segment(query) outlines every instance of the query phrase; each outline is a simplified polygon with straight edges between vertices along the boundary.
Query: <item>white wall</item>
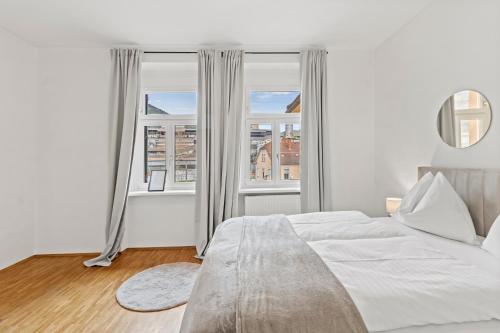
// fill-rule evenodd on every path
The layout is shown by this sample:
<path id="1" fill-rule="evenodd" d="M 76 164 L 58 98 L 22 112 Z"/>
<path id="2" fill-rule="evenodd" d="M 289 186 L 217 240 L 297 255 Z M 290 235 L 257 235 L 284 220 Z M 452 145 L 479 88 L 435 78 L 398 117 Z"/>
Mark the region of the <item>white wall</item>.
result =
<path id="1" fill-rule="evenodd" d="M 300 214 L 301 207 L 299 194 L 282 194 L 278 195 L 249 195 L 244 197 L 245 213 L 244 215 L 257 216 L 276 214 L 288 214 L 286 215 Z"/>
<path id="2" fill-rule="evenodd" d="M 194 193 L 188 193 L 169 195 L 155 193 L 130 197 L 128 203 L 126 214 L 126 229 L 123 247 L 157 247 L 180 246 L 190 246 L 195 244 L 194 220 L 195 198 Z M 197 56 L 193 54 L 186 55 L 178 54 L 146 54 L 143 59 L 142 76 L 142 87 L 145 91 L 150 90 L 178 90 L 183 91 L 196 90 L 197 84 Z M 143 157 L 144 153 L 143 130 L 141 126 L 137 132 L 131 189 L 135 191 L 143 191 L 147 190 L 147 184 L 143 183 L 144 171 Z"/>
<path id="3" fill-rule="evenodd" d="M 109 59 L 108 51 L 101 49 L 79 49 L 49 48 L 40 50 L 40 112 L 44 116 L 39 120 L 40 132 L 38 138 L 40 161 L 38 176 L 40 183 L 38 221 L 36 229 L 36 253 L 92 252 L 100 250 L 104 242 L 104 231 L 106 220 L 108 155 L 107 122 Z M 333 175 L 335 192 L 333 197 L 335 209 L 360 209 L 370 214 L 373 210 L 371 204 L 373 192 L 373 112 L 373 53 L 364 51 L 329 51 L 329 77 L 330 119 L 332 131 L 331 150 L 334 160 Z M 153 196 L 135 196 L 130 198 L 127 209 L 124 247 L 171 246 L 194 245 L 194 195 L 159 195 Z M 196 80 L 186 73 L 192 69 L 180 58 L 181 86 L 196 84 Z M 147 84 L 156 87 L 172 84 L 165 75 L 158 77 L 146 70 Z M 173 66 L 169 65 L 161 69 L 170 71 Z"/>
<path id="4" fill-rule="evenodd" d="M 182 246 L 191 246 L 195 244 L 195 228 L 194 224 L 195 214 L 195 198 L 194 194 L 186 194 L 182 195 L 176 194 L 174 195 L 163 195 L 141 196 L 130 197 L 128 202 L 126 220 L 126 230 L 123 247 L 159 247 Z"/>
<path id="5" fill-rule="evenodd" d="M 36 135 L 37 101 L 37 49 L 0 28 L 0 111 L 1 115 L 0 128 L 0 154 L 2 158 L 0 165 L 0 269 L 10 265 L 33 254 L 33 250 L 35 210 L 35 201 L 37 184 L 36 169 Z"/>
<path id="6" fill-rule="evenodd" d="M 23 155 L 9 145 L 1 145 L 5 155 L 17 153 L 16 164 L 0 166 L 7 170 L 1 173 L 8 185 L 2 195 L 7 207 L 14 207 L 0 222 L 9 226 L 2 226 L 2 253 L 13 253 L 4 259 L 5 265 L 35 253 L 97 252 L 104 246 L 104 231 L 106 222 L 108 183 L 108 117 L 109 52 L 105 49 L 43 48 L 37 50 L 10 36 L 2 36 L 2 43 L 8 43 L 6 49 L 13 50 L 1 64 L 8 62 L 18 64 L 10 67 L 8 80 L 0 79 L 7 97 L 2 98 L 6 109 L 21 108 L 26 112 L 14 114 L 4 112 L 8 120 L 2 134 L 8 139 L 14 135 L 13 124 L 20 123 L 28 130 L 22 141 L 15 141 L 22 146 Z M 373 111 L 371 106 L 373 87 L 373 58 L 371 52 L 357 51 L 329 51 L 330 117 L 332 131 L 331 150 L 334 157 L 334 208 L 339 209 L 361 209 L 369 214 L 372 210 L 370 203 L 373 187 L 373 149 L 370 139 L 373 129 Z M 126 220 L 127 226 L 124 247 L 193 245 L 194 241 L 194 195 L 133 197 L 129 201 Z M 21 187 L 14 171 L 20 173 L 18 160 L 23 160 L 22 170 L 33 176 L 22 178 Z M 21 94 L 15 87 L 24 87 Z M 35 179 L 38 186 L 31 187 Z M 20 192 L 12 195 L 17 187 Z"/>
<path id="7" fill-rule="evenodd" d="M 38 132 L 32 136 L 30 149 L 38 151 L 38 164 L 35 178 L 39 180 L 37 221 L 35 228 L 34 253 L 92 252 L 101 250 L 104 243 L 104 231 L 106 219 L 108 172 L 108 123 L 107 119 L 109 68 L 110 64 L 108 51 L 104 49 L 43 48 L 39 50 L 39 66 L 31 68 L 35 78 L 38 71 L 39 107 Z M 373 54 L 368 51 L 329 51 L 329 105 L 332 134 L 330 147 L 333 158 L 334 204 L 335 209 L 359 209 L 372 214 L 373 178 L 373 121 Z M 127 228 L 124 247 L 194 245 L 194 195 L 177 196 L 132 197 L 129 201 L 126 220 Z M 33 251 L 28 245 L 28 256 Z"/>
<path id="8" fill-rule="evenodd" d="M 417 166 L 426 165 L 460 167 L 496 168 L 500 166 L 500 75 L 500 2 L 493 0 L 448 0 L 434 2 L 398 33 L 379 47 L 375 54 L 375 152 L 376 200 L 377 210 L 382 213 L 385 196 L 403 195 L 416 180 Z M 479 144 L 466 149 L 454 149 L 441 142 L 436 130 L 436 116 L 443 101 L 452 93 L 467 88 L 477 89 L 488 98 L 492 106 L 493 122 L 489 132 Z"/>
<path id="9" fill-rule="evenodd" d="M 332 47 L 328 51 L 328 100 L 330 137 L 329 147 L 332 160 L 332 171 L 333 191 L 332 202 L 334 210 L 361 210 L 371 216 L 377 212 L 373 204 L 374 190 L 374 145 L 373 141 L 374 129 L 374 111 L 373 106 L 374 94 L 374 55 L 372 51 L 360 50 L 337 50 Z M 270 77 L 265 77 L 265 67 L 263 73 L 255 72 L 246 80 L 262 82 L 267 82 L 271 86 L 276 83 L 289 82 L 299 81 L 299 68 L 292 72 L 287 65 L 282 64 L 284 72 L 274 74 Z"/>
<path id="10" fill-rule="evenodd" d="M 38 140 L 39 160 L 38 177 L 40 181 L 38 211 L 36 229 L 35 253 L 99 252 L 104 244 L 104 233 L 106 222 L 109 174 L 108 135 L 108 97 L 110 60 L 108 49 L 42 48 L 39 53 L 40 114 Z M 125 247 L 169 246 L 194 245 L 194 195 L 177 196 L 131 197 L 127 209 Z"/>
<path id="11" fill-rule="evenodd" d="M 374 193 L 374 145 L 373 141 L 374 129 L 374 111 L 373 107 L 374 75 L 373 51 L 342 51 L 330 49 L 328 57 L 328 93 L 330 132 L 330 153 L 332 160 L 333 194 L 333 209 L 338 210 L 360 210 L 369 215 L 374 215 L 378 213 L 373 203 Z"/>
<path id="12" fill-rule="evenodd" d="M 329 50 L 329 99 L 330 121 L 332 130 L 331 149 L 333 159 L 334 209 L 360 209 L 369 214 L 373 214 L 373 187 L 374 183 L 373 142 L 373 51 L 341 51 Z M 125 247 L 172 246 L 193 245 L 195 241 L 194 224 L 194 195 L 176 195 L 135 196 L 130 198 L 127 209 Z M 149 88 L 174 88 L 178 85 L 189 88 L 196 87 L 196 76 L 188 62 L 197 60 L 193 57 L 163 59 L 156 55 L 145 58 L 149 63 L 144 66 L 143 85 Z M 265 83 L 269 88 L 286 84 L 299 84 L 298 69 L 297 57 L 281 57 L 273 56 L 266 60 L 261 56 L 249 56 L 248 61 L 253 62 L 247 69 L 247 84 L 254 85 Z M 140 159 L 135 159 L 134 164 L 137 170 L 141 170 Z M 134 174 L 135 182 L 142 177 L 142 171 Z M 161 64 L 165 60 L 177 62 L 177 65 Z M 136 146 L 136 153 L 143 155 L 141 146 Z M 282 200 L 283 196 L 273 196 L 277 201 Z"/>
<path id="13" fill-rule="evenodd" d="M 104 235 L 107 208 L 108 162 L 108 95 L 110 62 L 109 51 L 105 49 L 85 49 L 41 48 L 39 52 L 39 86 L 40 92 L 37 146 L 39 157 L 39 162 L 37 176 L 39 183 L 37 224 L 35 230 L 36 238 L 35 253 L 95 252 L 101 250 L 104 244 Z"/>
<path id="14" fill-rule="evenodd" d="M 384 215 L 384 197 L 403 194 L 415 182 L 417 165 L 465 167 L 500 167 L 500 118 L 496 114 L 500 102 L 500 33 L 500 2 L 493 0 L 436 0 L 395 35 L 373 51 L 345 51 L 330 49 L 328 58 L 330 141 L 335 209 L 359 209 L 371 215 Z M 106 221 L 108 181 L 108 110 L 109 55 L 107 49 L 34 48 L 5 32 L 0 32 L 0 107 L 3 114 L 0 131 L 0 153 L 5 157 L 0 165 L 2 214 L 0 218 L 0 268 L 35 253 L 57 253 L 99 251 L 104 244 L 104 230 Z M 194 244 L 194 195 L 134 197 L 128 201 L 126 246 L 173 246 Z M 441 104 L 451 93 L 466 88 L 474 88 L 484 93 L 491 103 L 493 111 L 493 123 L 489 132 L 481 143 L 465 150 L 452 149 L 441 142 L 435 130 L 436 115 Z M 20 138 L 17 125 L 24 129 Z"/>

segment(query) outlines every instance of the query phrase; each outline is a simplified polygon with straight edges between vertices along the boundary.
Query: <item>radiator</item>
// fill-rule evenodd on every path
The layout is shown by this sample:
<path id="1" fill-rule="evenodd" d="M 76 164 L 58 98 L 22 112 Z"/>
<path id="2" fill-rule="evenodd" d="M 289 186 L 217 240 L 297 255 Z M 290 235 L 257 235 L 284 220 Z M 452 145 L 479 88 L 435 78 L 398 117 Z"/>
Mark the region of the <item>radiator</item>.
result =
<path id="1" fill-rule="evenodd" d="M 300 213 L 300 195 L 296 194 L 283 194 L 279 195 L 263 195 L 245 196 L 245 215 L 254 215 L 252 216 L 275 214 L 296 214 Z"/>

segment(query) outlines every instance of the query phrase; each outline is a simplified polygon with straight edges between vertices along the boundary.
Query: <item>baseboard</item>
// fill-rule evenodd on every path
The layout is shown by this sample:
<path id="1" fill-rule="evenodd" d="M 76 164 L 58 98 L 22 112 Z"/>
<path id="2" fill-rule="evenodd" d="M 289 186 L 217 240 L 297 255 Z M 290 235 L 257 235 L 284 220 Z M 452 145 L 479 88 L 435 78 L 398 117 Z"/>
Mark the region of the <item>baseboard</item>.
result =
<path id="1" fill-rule="evenodd" d="M 78 256 L 96 256 L 100 254 L 99 252 L 83 252 L 79 253 L 54 253 L 40 254 L 36 254 L 32 256 L 32 258 L 51 257 L 59 257 Z"/>
<path id="2" fill-rule="evenodd" d="M 36 254 L 32 256 L 25 259 L 24 260 L 34 257 L 36 258 L 43 257 L 48 257 L 71 256 L 98 256 L 101 252 L 71 252 L 69 253 L 46 253 Z M 129 251 L 133 251 L 156 250 L 174 250 L 191 249 L 195 249 L 195 246 L 171 246 L 167 247 L 129 247 L 121 251 L 121 253 L 125 253 Z"/>
<path id="3" fill-rule="evenodd" d="M 193 246 L 171 246 L 167 247 L 129 247 L 122 251 L 122 253 L 125 252 L 130 251 L 149 250 L 177 250 L 190 249 L 194 249 L 197 247 Z"/>
<path id="4" fill-rule="evenodd" d="M 0 272 L 11 268 L 23 263 L 27 261 L 32 258 L 33 258 L 33 255 L 30 256 L 20 260 L 5 267 L 1 268 L 0 267 Z"/>
<path id="5" fill-rule="evenodd" d="M 88 256 L 97 256 L 101 253 L 97 252 L 81 252 L 79 253 L 56 253 L 36 254 L 32 255 L 4 268 L 0 269 L 2 271 L 9 269 L 25 262 L 31 259 L 37 258 L 50 257 L 65 257 Z M 125 249 L 121 252 L 122 254 L 128 252 L 138 251 L 173 250 L 195 250 L 196 246 L 173 246 L 169 247 L 134 247 Z"/>

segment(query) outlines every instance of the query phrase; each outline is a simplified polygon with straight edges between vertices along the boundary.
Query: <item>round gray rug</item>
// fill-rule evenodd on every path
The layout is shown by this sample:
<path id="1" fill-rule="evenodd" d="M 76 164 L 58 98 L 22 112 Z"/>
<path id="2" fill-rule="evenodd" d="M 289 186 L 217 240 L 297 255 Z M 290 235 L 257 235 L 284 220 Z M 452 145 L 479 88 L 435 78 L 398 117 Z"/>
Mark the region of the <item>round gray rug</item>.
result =
<path id="1" fill-rule="evenodd" d="M 188 301 L 200 264 L 182 262 L 178 263 L 166 264 L 153 267 L 136 274 L 124 282 L 119 288 L 116 293 L 116 298 L 119 304 L 125 308 L 136 311 L 156 311 L 168 309 L 184 304 Z"/>

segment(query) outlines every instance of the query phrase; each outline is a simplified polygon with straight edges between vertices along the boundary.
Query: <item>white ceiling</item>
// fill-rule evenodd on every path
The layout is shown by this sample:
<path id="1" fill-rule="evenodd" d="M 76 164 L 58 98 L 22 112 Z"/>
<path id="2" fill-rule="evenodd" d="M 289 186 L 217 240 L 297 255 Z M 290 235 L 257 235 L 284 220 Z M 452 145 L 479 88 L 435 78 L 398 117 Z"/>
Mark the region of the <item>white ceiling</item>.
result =
<path id="1" fill-rule="evenodd" d="M 219 0 L 0 0 L 0 26 L 37 46 L 51 46 L 86 47 L 128 45 L 155 46 L 171 48 L 195 47 L 201 45 L 240 45 L 271 49 L 317 45 L 344 48 L 374 48 L 401 28 L 433 0 Z"/>

